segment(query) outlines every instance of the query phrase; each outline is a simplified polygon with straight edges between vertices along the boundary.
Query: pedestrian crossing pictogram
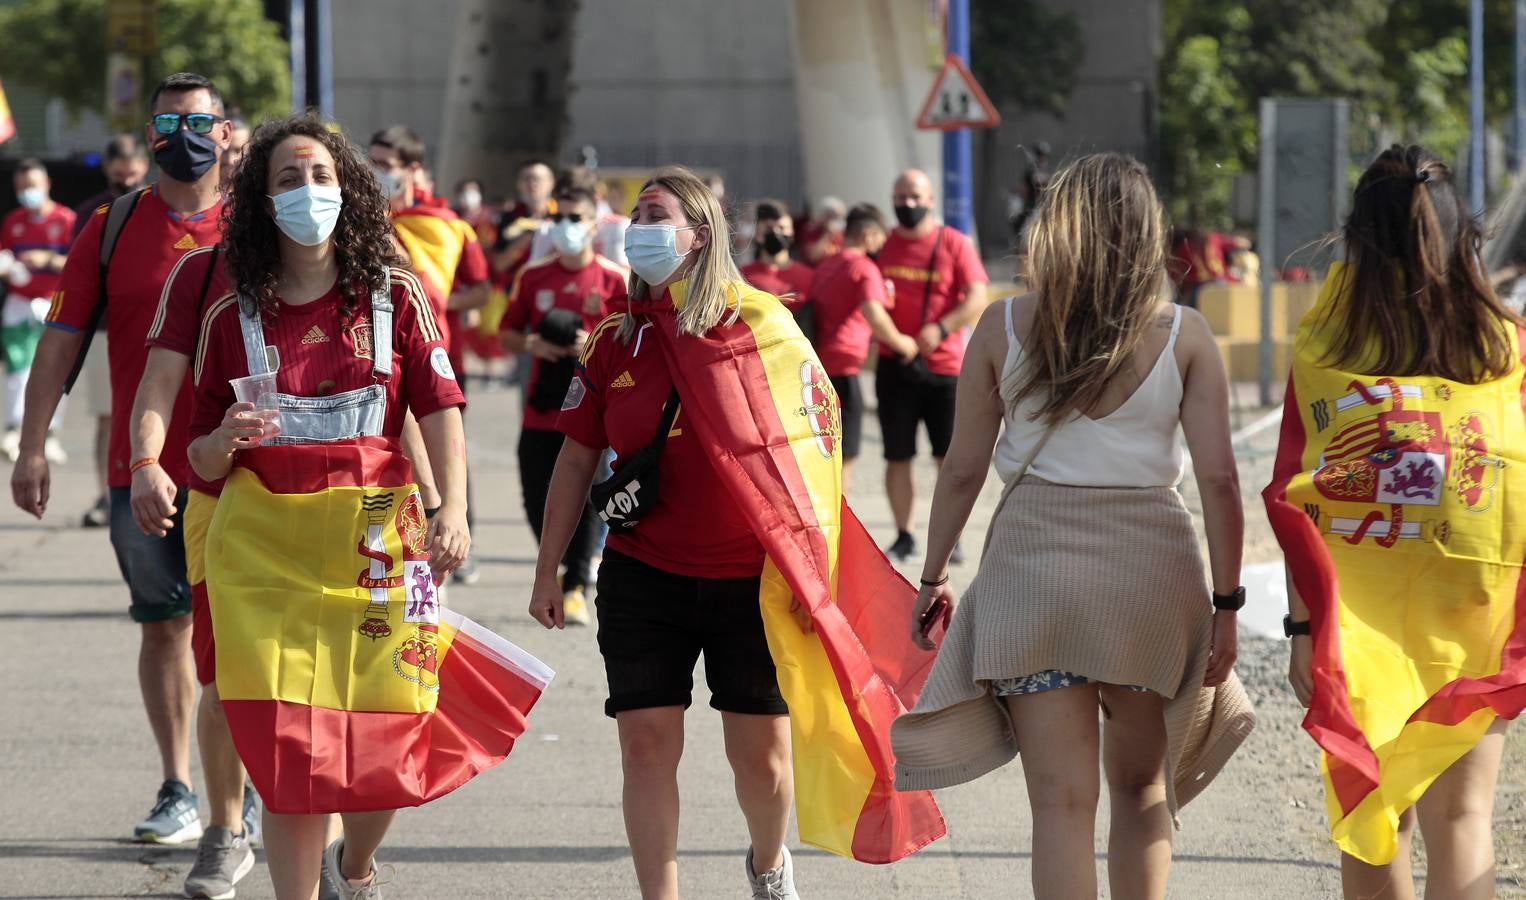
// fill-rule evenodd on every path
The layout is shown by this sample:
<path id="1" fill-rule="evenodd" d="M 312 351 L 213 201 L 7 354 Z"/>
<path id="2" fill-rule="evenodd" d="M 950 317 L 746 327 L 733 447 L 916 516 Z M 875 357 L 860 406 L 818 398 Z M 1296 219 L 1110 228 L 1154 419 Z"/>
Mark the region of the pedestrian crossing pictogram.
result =
<path id="1" fill-rule="evenodd" d="M 970 71 L 959 57 L 950 55 L 946 59 L 922 108 L 916 124 L 919 129 L 950 130 L 965 128 L 994 128 L 1000 124 L 1001 119 L 995 108 Z"/>

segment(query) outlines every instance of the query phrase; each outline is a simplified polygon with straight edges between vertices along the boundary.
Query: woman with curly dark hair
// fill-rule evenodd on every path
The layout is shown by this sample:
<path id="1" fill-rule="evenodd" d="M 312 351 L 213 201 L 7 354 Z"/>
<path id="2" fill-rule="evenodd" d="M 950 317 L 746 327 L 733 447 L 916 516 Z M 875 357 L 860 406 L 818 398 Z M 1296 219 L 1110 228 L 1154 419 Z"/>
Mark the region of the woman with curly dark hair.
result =
<path id="1" fill-rule="evenodd" d="M 422 726 L 367 733 L 364 716 L 433 715 L 446 639 L 433 586 L 466 558 L 470 541 L 465 517 L 463 399 L 431 309 L 413 273 L 398 267 L 386 203 L 368 167 L 343 137 L 311 114 L 265 124 L 253 135 L 232 186 L 221 247 L 234 291 L 207 302 L 193 372 L 195 399 L 189 454 L 197 475 L 222 490 L 207 538 L 206 561 L 222 701 L 240 755 L 266 804 L 264 841 L 277 897 L 313 897 L 323 860 L 334 888 L 346 898 L 378 896 L 373 857 L 398 807 L 430 800 L 427 765 L 409 766 Z M 426 517 L 397 440 L 409 409 L 417 416 L 444 501 Z M 323 851 L 324 813 L 342 813 L 345 834 Z"/>

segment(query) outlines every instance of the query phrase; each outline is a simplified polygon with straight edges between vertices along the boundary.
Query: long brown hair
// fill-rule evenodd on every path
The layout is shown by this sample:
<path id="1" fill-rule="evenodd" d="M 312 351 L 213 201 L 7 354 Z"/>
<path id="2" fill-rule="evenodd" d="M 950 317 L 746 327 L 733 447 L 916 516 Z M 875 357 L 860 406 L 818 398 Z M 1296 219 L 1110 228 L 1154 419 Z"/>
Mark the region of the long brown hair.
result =
<path id="1" fill-rule="evenodd" d="M 1037 305 L 1025 364 L 1006 376 L 1002 391 L 1014 409 L 1029 396 L 1039 396 L 1043 402 L 1031 418 L 1057 424 L 1074 412 L 1087 410 L 1097 403 L 1112 378 L 1122 370 L 1145 335 L 1153 313 L 1164 296 L 1166 281 L 1166 237 L 1162 209 L 1145 167 L 1133 158 L 1111 152 L 1081 157 L 1058 170 L 1046 189 L 1028 240 L 1028 256 Z"/>
<path id="2" fill-rule="evenodd" d="M 267 316 L 279 307 L 275 291 L 280 262 L 277 227 L 268 208 L 267 183 L 270 161 L 276 146 L 291 136 L 306 136 L 324 145 L 334 159 L 343 203 L 332 238 L 339 271 L 339 286 L 344 297 L 342 314 L 349 319 L 372 292 L 389 285 L 389 266 L 407 264 L 397 255 L 392 242 L 392 226 L 387 202 L 367 163 L 353 146 L 315 114 L 306 113 L 262 124 L 250 138 L 244 158 L 234 175 L 228 204 L 223 209 L 221 250 L 234 283 L 253 297 Z"/>
<path id="3" fill-rule="evenodd" d="M 1393 145 L 1373 162 L 1359 180 L 1344 233 L 1346 252 L 1341 301 L 1328 309 L 1322 325 L 1336 335 L 1325 363 L 1370 374 L 1439 376 L 1462 383 L 1477 383 L 1504 376 L 1514 367 L 1509 329 L 1521 321 L 1500 303 L 1483 270 L 1480 255 L 1481 233 L 1458 193 L 1450 170 L 1438 156 L 1419 146 Z"/>
<path id="4" fill-rule="evenodd" d="M 678 200 L 688 222 L 693 225 L 709 225 L 710 241 L 696 252 L 693 263 L 687 270 L 687 300 L 677 317 L 680 333 L 700 337 L 720 323 L 744 281 L 730 253 L 731 240 L 729 227 L 724 210 L 705 180 L 686 167 L 672 166 L 657 170 L 641 188 L 639 194 L 656 185 L 670 191 Z M 633 300 L 646 299 L 651 287 L 633 272 L 629 278 L 628 293 Z M 634 319 L 626 317 L 616 335 L 627 343 L 636 331 Z"/>

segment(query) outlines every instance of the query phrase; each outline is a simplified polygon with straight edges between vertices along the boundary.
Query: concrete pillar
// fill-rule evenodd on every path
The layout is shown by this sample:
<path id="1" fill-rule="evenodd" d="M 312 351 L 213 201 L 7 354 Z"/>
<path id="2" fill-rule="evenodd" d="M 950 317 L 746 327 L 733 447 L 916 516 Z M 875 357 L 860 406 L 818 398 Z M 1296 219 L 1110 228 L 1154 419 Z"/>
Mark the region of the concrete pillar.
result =
<path id="1" fill-rule="evenodd" d="M 937 186 L 941 162 L 940 133 L 916 131 L 914 123 L 936 72 L 930 58 L 928 35 L 928 0 L 793 0 L 796 87 L 807 189 L 813 200 L 832 194 L 850 204 L 869 201 L 888 211 L 893 180 L 898 171 L 912 166 L 926 170 Z"/>

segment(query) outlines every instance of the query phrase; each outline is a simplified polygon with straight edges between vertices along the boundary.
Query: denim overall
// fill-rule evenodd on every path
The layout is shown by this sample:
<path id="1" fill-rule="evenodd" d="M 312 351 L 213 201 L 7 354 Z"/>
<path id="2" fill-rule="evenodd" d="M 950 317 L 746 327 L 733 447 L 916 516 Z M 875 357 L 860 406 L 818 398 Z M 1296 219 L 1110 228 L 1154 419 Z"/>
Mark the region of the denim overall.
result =
<path id="1" fill-rule="evenodd" d="M 271 445 L 334 442 L 369 436 L 381 436 L 386 416 L 386 383 L 392 372 L 392 337 L 393 309 L 389 287 L 371 292 L 373 374 L 376 382 L 365 387 L 324 397 L 304 397 L 277 392 L 277 407 L 280 415 L 281 433 L 262 442 Z M 271 373 L 279 368 L 278 350 L 266 344 L 258 304 L 242 291 L 239 296 L 239 318 L 250 375 Z"/>

